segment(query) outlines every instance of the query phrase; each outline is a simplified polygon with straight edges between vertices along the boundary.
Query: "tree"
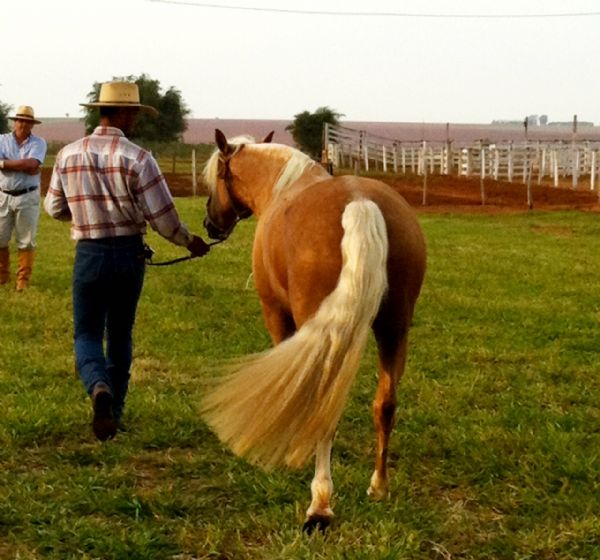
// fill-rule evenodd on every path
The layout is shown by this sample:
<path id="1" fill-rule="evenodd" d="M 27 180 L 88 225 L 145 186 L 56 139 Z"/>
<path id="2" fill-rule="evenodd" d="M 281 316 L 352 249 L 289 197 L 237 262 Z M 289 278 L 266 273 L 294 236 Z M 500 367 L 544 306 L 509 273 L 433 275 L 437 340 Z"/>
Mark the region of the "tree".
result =
<path id="1" fill-rule="evenodd" d="M 296 144 L 300 149 L 314 158 L 319 159 L 323 148 L 323 124 L 327 123 L 335 125 L 339 124 L 339 118 L 344 115 L 328 107 L 324 106 L 319 108 L 313 113 L 306 111 L 295 115 L 293 123 L 285 128 L 290 131 Z"/>
<path id="2" fill-rule="evenodd" d="M 159 116 L 155 117 L 144 112 L 139 115 L 134 131 L 131 136 L 135 139 L 168 142 L 180 140 L 187 126 L 185 119 L 190 112 L 183 100 L 180 91 L 171 86 L 163 95 L 161 91 L 160 81 L 150 78 L 146 73 L 139 76 L 116 77 L 112 79 L 133 82 L 138 85 L 141 103 L 147 105 L 155 107 L 159 112 Z M 85 114 L 84 121 L 87 134 L 91 133 L 99 123 L 99 111 L 94 108 L 85 108 Z M 89 102 L 98 101 L 101 83 L 95 81 L 92 91 L 87 95 Z"/>
<path id="3" fill-rule="evenodd" d="M 8 115 L 11 109 L 11 106 L 0 101 L 0 133 L 4 133 L 9 131 Z"/>

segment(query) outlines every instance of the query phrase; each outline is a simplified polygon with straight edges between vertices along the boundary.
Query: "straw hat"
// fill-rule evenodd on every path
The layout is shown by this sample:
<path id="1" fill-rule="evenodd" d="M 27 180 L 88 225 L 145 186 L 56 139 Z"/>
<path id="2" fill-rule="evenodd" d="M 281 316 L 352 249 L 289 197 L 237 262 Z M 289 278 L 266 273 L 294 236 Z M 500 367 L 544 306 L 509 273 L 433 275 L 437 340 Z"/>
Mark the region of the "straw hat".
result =
<path id="1" fill-rule="evenodd" d="M 19 107 L 15 116 L 9 116 L 8 118 L 12 120 L 23 120 L 31 122 L 35 124 L 39 124 L 42 122 L 34 118 L 34 111 L 32 107 L 24 105 Z"/>
<path id="2" fill-rule="evenodd" d="M 139 89 L 136 83 L 120 81 L 101 83 L 99 98 L 97 102 L 79 104 L 85 107 L 138 107 L 156 116 L 158 115 L 158 111 L 153 107 L 146 105 L 140 104 Z"/>

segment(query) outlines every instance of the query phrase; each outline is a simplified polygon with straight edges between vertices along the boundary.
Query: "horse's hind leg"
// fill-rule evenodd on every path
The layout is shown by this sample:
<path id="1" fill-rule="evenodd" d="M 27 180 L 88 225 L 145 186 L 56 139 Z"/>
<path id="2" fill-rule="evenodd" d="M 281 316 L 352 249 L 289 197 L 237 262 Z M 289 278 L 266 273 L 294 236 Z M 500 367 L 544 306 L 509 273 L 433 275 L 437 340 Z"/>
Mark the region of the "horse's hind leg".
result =
<path id="1" fill-rule="evenodd" d="M 332 445 L 332 439 L 320 443 L 317 448 L 315 464 L 315 473 L 311 485 L 312 500 L 306 514 L 306 520 L 302 530 L 310 534 L 317 528 L 323 533 L 331 522 L 333 516 L 333 512 L 330 506 L 330 502 L 333 491 L 333 485 L 330 468 L 330 461 Z"/>
<path id="2" fill-rule="evenodd" d="M 407 328 L 393 341 L 384 335 L 380 337 L 376 334 L 379 350 L 379 374 L 377 391 L 373 404 L 374 421 L 376 429 L 376 449 L 375 468 L 371 478 L 368 494 L 375 499 L 380 500 L 388 497 L 388 477 L 387 466 L 389 439 L 393 426 L 396 407 L 396 387 L 404 371 L 407 349 Z"/>

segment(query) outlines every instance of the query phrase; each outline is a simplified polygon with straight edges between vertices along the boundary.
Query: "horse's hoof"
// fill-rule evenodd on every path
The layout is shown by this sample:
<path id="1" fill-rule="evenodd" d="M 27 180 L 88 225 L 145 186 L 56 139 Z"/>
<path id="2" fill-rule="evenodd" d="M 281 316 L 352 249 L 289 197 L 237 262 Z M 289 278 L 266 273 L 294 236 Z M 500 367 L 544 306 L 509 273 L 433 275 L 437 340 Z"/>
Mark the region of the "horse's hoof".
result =
<path id="1" fill-rule="evenodd" d="M 372 485 L 368 488 L 367 493 L 370 498 L 375 501 L 383 501 L 389 499 L 389 491 L 387 487 L 377 487 Z"/>
<path id="2" fill-rule="evenodd" d="M 326 529 L 331 523 L 331 517 L 323 515 L 316 514 L 310 516 L 305 522 L 303 526 L 303 532 L 310 536 L 313 533 L 315 529 L 318 529 L 321 534 L 325 534 Z"/>

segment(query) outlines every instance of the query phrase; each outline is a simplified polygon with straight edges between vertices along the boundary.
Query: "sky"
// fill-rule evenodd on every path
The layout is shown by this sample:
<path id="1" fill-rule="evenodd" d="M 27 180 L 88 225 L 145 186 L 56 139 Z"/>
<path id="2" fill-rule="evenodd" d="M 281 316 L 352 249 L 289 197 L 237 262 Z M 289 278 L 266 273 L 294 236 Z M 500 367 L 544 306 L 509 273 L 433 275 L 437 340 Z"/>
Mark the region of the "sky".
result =
<path id="1" fill-rule="evenodd" d="M 472 0 L 405 2 L 394 0 L 180 0 L 102 0 L 31 0 L 25 4 L 15 0 L 3 0 L 0 29 L 4 57 L 0 69 L 0 101 L 13 106 L 32 105 L 37 117 L 82 117 L 82 107 L 93 84 L 121 76 L 146 74 L 159 81 L 163 89 L 178 88 L 193 118 L 249 119 L 293 119 L 296 114 L 327 106 L 344 115 L 341 121 L 489 123 L 493 120 L 522 120 L 526 115 L 546 114 L 550 121 L 571 121 L 575 113 L 580 121 L 600 122 L 600 73 L 597 60 L 600 24 L 600 6 L 597 0 Z M 565 13 L 593 15 L 555 17 Z"/>

